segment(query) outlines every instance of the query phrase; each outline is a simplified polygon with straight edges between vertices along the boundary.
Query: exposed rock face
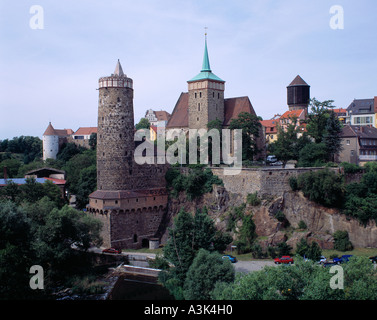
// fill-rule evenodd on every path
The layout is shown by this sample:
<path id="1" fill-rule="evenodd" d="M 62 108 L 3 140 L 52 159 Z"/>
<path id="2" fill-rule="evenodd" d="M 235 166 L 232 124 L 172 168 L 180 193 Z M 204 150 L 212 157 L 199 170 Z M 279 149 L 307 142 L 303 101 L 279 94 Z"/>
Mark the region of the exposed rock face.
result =
<path id="1" fill-rule="evenodd" d="M 261 205 L 254 207 L 247 205 L 245 214 L 253 214 L 253 220 L 256 226 L 256 233 L 260 238 L 259 242 L 264 250 L 269 246 L 275 246 L 280 242 L 285 241 L 294 249 L 301 238 L 305 238 L 309 244 L 313 241 L 316 241 L 322 249 L 329 249 L 333 248 L 333 233 L 338 230 L 344 230 L 348 231 L 350 239 L 354 247 L 377 247 L 377 228 L 376 224 L 373 220 L 365 227 L 360 224 L 356 219 L 349 218 L 342 214 L 336 209 L 324 207 L 305 198 L 301 192 L 286 191 L 279 197 L 271 197 L 270 199 L 262 201 Z M 228 192 L 224 187 L 218 186 L 214 186 L 214 190 L 200 198 L 193 201 L 188 201 L 182 192 L 177 199 L 170 199 L 167 220 L 168 226 L 172 225 L 173 217 L 177 214 L 182 207 L 187 211 L 195 213 L 197 208 L 202 208 L 206 206 L 218 229 L 222 230 L 226 230 L 226 216 L 233 208 L 241 205 L 245 200 L 243 195 Z M 278 211 L 282 211 L 288 221 L 291 228 L 287 229 L 285 224 L 277 220 L 275 216 Z M 300 230 L 298 226 L 301 220 L 308 226 L 305 230 Z M 165 232 L 162 242 L 167 239 L 167 232 Z M 240 221 L 236 224 L 239 228 Z M 233 234 L 235 240 L 237 235 Z"/>
<path id="2" fill-rule="evenodd" d="M 324 207 L 306 199 L 301 192 L 286 192 L 283 197 L 284 199 L 284 214 L 293 227 L 297 227 L 300 220 L 304 221 L 311 233 L 312 238 L 316 234 L 319 236 L 323 246 L 329 242 L 329 235 L 338 230 L 346 230 L 354 247 L 373 247 L 377 246 L 377 227 L 375 221 L 370 221 L 367 226 L 363 226 L 355 219 L 346 217 L 344 214 L 340 214 L 338 210 Z"/>

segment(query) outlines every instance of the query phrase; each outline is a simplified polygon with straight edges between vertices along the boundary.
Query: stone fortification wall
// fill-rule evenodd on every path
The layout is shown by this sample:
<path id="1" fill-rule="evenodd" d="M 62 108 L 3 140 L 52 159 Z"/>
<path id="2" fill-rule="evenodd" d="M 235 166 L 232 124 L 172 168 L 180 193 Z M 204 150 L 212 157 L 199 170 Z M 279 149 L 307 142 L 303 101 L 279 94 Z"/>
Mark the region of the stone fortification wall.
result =
<path id="1" fill-rule="evenodd" d="M 239 174 L 231 175 L 224 175 L 224 169 L 220 167 L 211 169 L 213 173 L 223 180 L 224 186 L 228 192 L 242 195 L 245 199 L 248 194 L 257 192 L 261 196 L 265 195 L 280 196 L 285 192 L 291 190 L 289 183 L 289 177 L 295 177 L 306 172 L 320 170 L 324 168 L 317 168 L 319 167 L 311 168 L 294 168 L 290 169 L 272 168 L 243 168 Z"/>

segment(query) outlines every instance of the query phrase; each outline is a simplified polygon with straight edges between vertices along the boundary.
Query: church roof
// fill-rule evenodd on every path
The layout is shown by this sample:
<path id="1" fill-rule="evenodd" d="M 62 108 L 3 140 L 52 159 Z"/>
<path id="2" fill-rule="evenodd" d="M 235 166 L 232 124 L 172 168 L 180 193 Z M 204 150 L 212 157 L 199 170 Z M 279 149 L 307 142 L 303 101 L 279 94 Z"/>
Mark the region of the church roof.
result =
<path id="1" fill-rule="evenodd" d="M 200 73 L 190 80 L 187 82 L 191 82 L 203 80 L 213 80 L 221 82 L 226 82 L 220 78 L 213 73 L 210 67 L 207 45 L 207 39 L 205 39 L 205 47 L 203 61 L 202 65 L 202 69 Z"/>
<path id="2" fill-rule="evenodd" d="M 294 79 L 289 85 L 288 87 L 295 86 L 308 86 L 308 85 L 298 74 Z"/>
<path id="3" fill-rule="evenodd" d="M 168 122 L 166 126 L 168 128 L 184 127 L 188 127 L 188 105 L 189 95 L 190 94 L 182 92 L 176 104 Z"/>
<path id="4" fill-rule="evenodd" d="M 247 96 L 231 98 L 224 99 L 224 119 L 223 126 L 229 126 L 232 119 L 236 119 L 241 112 L 247 112 L 256 115 L 256 114 L 250 101 Z M 173 111 L 170 119 L 166 127 L 169 128 L 188 128 L 188 103 L 189 93 L 181 93 L 181 94 Z"/>

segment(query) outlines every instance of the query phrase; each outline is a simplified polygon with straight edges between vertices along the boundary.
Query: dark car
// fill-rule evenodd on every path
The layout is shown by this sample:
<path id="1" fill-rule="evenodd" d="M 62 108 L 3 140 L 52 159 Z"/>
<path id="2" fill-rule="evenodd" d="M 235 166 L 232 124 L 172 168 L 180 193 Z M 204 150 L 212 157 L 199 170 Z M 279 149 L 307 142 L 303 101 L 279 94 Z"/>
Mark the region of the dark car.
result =
<path id="1" fill-rule="evenodd" d="M 343 255 L 339 258 L 333 258 L 333 262 L 337 264 L 348 262 L 350 257 L 352 257 L 352 255 Z"/>
<path id="2" fill-rule="evenodd" d="M 373 256 L 369 257 L 370 261 L 373 263 L 377 263 L 377 256 Z"/>
<path id="3" fill-rule="evenodd" d="M 279 258 L 275 258 L 274 261 L 275 264 L 290 264 L 294 263 L 294 261 L 292 257 L 288 256 L 283 256 Z"/>
<path id="4" fill-rule="evenodd" d="M 107 253 L 120 254 L 122 252 L 121 249 L 109 248 L 102 250 L 102 253 Z"/>
<path id="5" fill-rule="evenodd" d="M 226 255 L 222 256 L 222 259 L 227 259 L 233 263 L 236 263 L 237 261 L 236 257 L 234 257 L 231 255 Z"/>

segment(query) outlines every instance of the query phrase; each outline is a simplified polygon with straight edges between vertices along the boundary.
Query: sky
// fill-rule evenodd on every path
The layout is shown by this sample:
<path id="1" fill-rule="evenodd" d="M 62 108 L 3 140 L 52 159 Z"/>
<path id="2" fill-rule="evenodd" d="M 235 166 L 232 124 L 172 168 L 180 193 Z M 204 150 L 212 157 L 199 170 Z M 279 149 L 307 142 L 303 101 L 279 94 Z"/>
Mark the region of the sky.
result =
<path id="1" fill-rule="evenodd" d="M 98 78 L 112 74 L 119 58 L 124 71 L 134 82 L 134 111 L 136 123 L 150 109 L 172 112 L 181 92 L 188 92 L 187 81 L 201 71 L 206 26 L 209 56 L 212 72 L 225 81 L 225 98 L 248 96 L 258 116 L 268 119 L 287 110 L 286 86 L 299 74 L 311 87 L 311 97 L 320 100 L 333 100 L 336 107 L 347 108 L 354 98 L 372 98 L 377 95 L 377 40 L 377 0 L 320 0 L 316 1 L 298 0 L 126 0 L 31 0 L 0 0 L 0 140 L 23 135 L 41 137 L 50 122 L 57 129 L 69 128 L 75 131 L 80 127 L 97 126 L 98 92 Z M 342 10 L 329 11 L 335 4 Z M 33 5 L 38 5 L 38 10 L 31 10 Z"/>

